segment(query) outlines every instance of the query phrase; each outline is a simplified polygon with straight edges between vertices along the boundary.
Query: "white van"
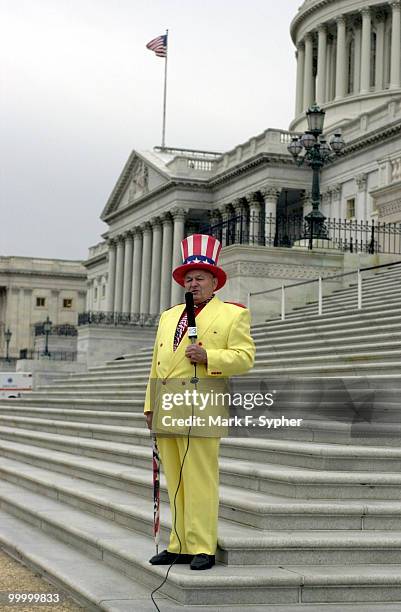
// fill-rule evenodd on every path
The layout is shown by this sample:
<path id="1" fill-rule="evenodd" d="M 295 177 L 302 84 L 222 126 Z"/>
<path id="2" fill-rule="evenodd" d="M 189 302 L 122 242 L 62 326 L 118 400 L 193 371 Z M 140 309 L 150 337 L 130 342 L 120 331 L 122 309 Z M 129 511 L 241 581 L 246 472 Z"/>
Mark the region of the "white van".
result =
<path id="1" fill-rule="evenodd" d="M 21 397 L 22 392 L 27 392 L 32 391 L 32 373 L 24 372 L 14 372 L 0 372 L 0 399 Z"/>

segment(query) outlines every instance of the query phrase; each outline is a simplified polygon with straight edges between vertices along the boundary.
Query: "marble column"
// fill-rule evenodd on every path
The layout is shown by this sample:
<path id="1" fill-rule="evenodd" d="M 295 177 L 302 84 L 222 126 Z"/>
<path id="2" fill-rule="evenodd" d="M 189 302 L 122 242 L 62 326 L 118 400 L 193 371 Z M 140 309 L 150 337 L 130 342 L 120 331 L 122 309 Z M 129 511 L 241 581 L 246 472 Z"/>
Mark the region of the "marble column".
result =
<path id="1" fill-rule="evenodd" d="M 296 54 L 297 60 L 296 92 L 296 103 L 295 114 L 296 116 L 302 113 L 303 109 L 303 93 L 304 81 L 305 59 L 305 46 L 303 42 L 300 42 L 297 46 L 297 50 Z"/>
<path id="2" fill-rule="evenodd" d="M 140 309 L 140 313 L 145 315 L 149 314 L 150 300 L 150 285 L 152 270 L 152 262 L 151 258 L 152 254 L 152 228 L 150 223 L 144 223 L 142 227 L 143 239 L 142 261 L 141 274 L 141 288 Z"/>
<path id="3" fill-rule="evenodd" d="M 131 312 L 135 314 L 140 314 L 141 282 L 142 256 L 143 238 L 141 230 L 138 226 L 133 232 L 134 234 L 134 244 L 133 265 L 132 288 L 131 308 Z"/>
<path id="4" fill-rule="evenodd" d="M 250 220 L 250 244 L 257 245 L 260 243 L 260 222 L 261 204 L 259 200 L 258 192 L 254 192 L 249 198 Z"/>
<path id="5" fill-rule="evenodd" d="M 359 21 L 357 21 L 354 26 L 354 71 L 353 80 L 354 84 L 353 93 L 358 94 L 360 90 L 361 66 L 361 25 Z"/>
<path id="6" fill-rule="evenodd" d="M 346 94 L 346 78 L 347 74 L 346 53 L 346 20 L 344 15 L 340 15 L 337 19 L 337 40 L 336 63 L 336 95 L 335 99 L 338 100 L 344 98 Z"/>
<path id="7" fill-rule="evenodd" d="M 186 210 L 178 208 L 171 211 L 174 220 L 173 239 L 172 268 L 173 269 L 182 263 L 181 243 L 185 235 L 185 226 Z M 183 298 L 183 288 L 173 280 L 171 288 L 171 304 L 175 305 L 182 302 Z"/>
<path id="8" fill-rule="evenodd" d="M 161 281 L 162 251 L 162 230 L 161 221 L 158 217 L 151 220 L 152 232 L 152 265 L 151 278 L 150 301 L 150 306 L 149 311 L 151 315 L 157 315 L 160 311 L 160 297 L 161 289 L 160 285 Z"/>
<path id="9" fill-rule="evenodd" d="M 264 226 L 265 246 L 274 246 L 274 242 L 276 233 L 277 200 L 279 192 L 277 188 L 272 186 L 264 187 L 261 192 L 265 203 L 265 215 Z"/>
<path id="10" fill-rule="evenodd" d="M 390 64 L 391 68 L 390 75 L 390 89 L 397 89 L 401 87 L 401 16 L 400 1 L 399 0 L 391 2 L 392 12 L 392 28 L 391 51 L 391 57 Z"/>
<path id="11" fill-rule="evenodd" d="M 333 47 L 334 45 L 332 36 L 328 36 L 327 41 L 326 63 L 325 70 L 326 78 L 325 89 L 326 101 L 328 102 L 332 100 L 333 94 L 333 80 L 332 65 Z"/>
<path id="12" fill-rule="evenodd" d="M 358 189 L 358 194 L 356 204 L 356 216 L 360 221 L 362 215 L 362 220 L 367 221 L 367 195 L 366 191 L 367 183 L 367 178 L 368 176 L 365 172 L 356 176 L 355 179 Z"/>
<path id="13" fill-rule="evenodd" d="M 368 93 L 370 89 L 370 76 L 371 54 L 371 11 L 369 7 L 367 7 L 361 10 L 362 16 L 362 31 L 361 54 L 361 70 L 360 93 Z"/>
<path id="14" fill-rule="evenodd" d="M 327 50 L 327 30 L 325 25 L 321 24 L 318 29 L 318 51 L 317 74 L 317 88 L 316 101 L 320 106 L 326 102 L 326 92 L 325 88 L 326 84 L 326 72 Z"/>
<path id="15" fill-rule="evenodd" d="M 127 232 L 125 236 L 125 245 L 124 268 L 123 293 L 123 303 L 122 308 L 123 312 L 128 313 L 130 312 L 131 305 L 132 289 L 132 275 L 133 253 L 133 236 L 131 232 Z"/>
<path id="16" fill-rule="evenodd" d="M 107 295 L 107 311 L 112 312 L 114 311 L 115 289 L 116 267 L 116 244 L 115 240 L 111 239 L 108 242 L 108 272 Z"/>
<path id="17" fill-rule="evenodd" d="M 382 12 L 376 15 L 376 54 L 375 77 L 375 89 L 379 91 L 383 90 L 384 86 L 384 62 L 385 26 L 385 16 Z"/>
<path id="18" fill-rule="evenodd" d="M 232 221 L 233 225 L 231 231 L 231 233 L 235 226 L 234 236 L 230 235 L 230 244 L 236 243 L 237 244 L 241 244 L 245 243 L 249 241 L 249 227 L 247 221 L 247 217 L 243 200 L 241 198 L 237 198 L 233 200 L 232 205 L 234 210 L 235 220 L 235 225 Z"/>
<path id="19" fill-rule="evenodd" d="M 230 205 L 225 203 L 219 206 L 219 212 L 221 217 L 222 227 L 222 247 L 229 245 L 229 227 L 230 209 Z"/>
<path id="20" fill-rule="evenodd" d="M 88 280 L 86 284 L 87 288 L 86 297 L 86 311 L 90 311 L 93 310 L 92 305 L 92 285 L 93 281 L 92 280 Z"/>
<path id="21" fill-rule="evenodd" d="M 115 299 L 114 308 L 115 312 L 122 312 L 123 289 L 124 269 L 124 238 L 122 235 L 118 237 L 117 244 L 116 270 L 115 291 Z"/>
<path id="22" fill-rule="evenodd" d="M 169 214 L 165 213 L 162 218 L 163 235 L 162 236 L 162 251 L 161 274 L 160 312 L 162 312 L 171 306 L 171 301 L 172 265 L 173 225 L 172 220 Z"/>
<path id="23" fill-rule="evenodd" d="M 313 65 L 313 43 L 312 34 L 308 33 L 305 37 L 305 58 L 304 81 L 304 89 L 303 106 L 305 110 L 312 105 L 314 101 L 314 88 Z"/>

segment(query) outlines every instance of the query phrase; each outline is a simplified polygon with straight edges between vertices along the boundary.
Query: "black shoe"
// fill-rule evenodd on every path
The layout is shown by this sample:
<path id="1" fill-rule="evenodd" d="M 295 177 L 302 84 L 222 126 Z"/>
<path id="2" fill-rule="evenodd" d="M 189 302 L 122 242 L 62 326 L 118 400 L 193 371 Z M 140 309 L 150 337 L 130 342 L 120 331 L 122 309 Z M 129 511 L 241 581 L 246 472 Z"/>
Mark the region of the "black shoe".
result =
<path id="1" fill-rule="evenodd" d="M 193 555 L 172 553 L 166 550 L 165 550 L 160 553 L 152 557 L 149 561 L 150 564 L 155 565 L 170 565 L 173 561 L 177 564 L 189 564 L 193 557 Z"/>
<path id="2" fill-rule="evenodd" d="M 194 556 L 190 565 L 191 570 L 203 570 L 210 569 L 215 563 L 215 556 L 202 553 Z"/>

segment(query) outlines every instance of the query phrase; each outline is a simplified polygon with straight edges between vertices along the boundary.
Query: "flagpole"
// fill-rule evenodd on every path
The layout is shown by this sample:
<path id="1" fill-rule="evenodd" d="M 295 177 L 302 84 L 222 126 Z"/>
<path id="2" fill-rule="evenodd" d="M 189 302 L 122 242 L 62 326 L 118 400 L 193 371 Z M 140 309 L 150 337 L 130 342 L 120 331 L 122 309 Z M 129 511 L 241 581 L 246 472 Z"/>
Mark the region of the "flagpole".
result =
<path id="1" fill-rule="evenodd" d="M 162 143 L 161 147 L 165 149 L 165 142 L 166 120 L 166 107 L 167 85 L 167 70 L 168 48 L 168 28 L 166 31 L 166 42 L 167 44 L 165 62 L 164 87 L 163 108 L 163 114 L 162 137 Z"/>

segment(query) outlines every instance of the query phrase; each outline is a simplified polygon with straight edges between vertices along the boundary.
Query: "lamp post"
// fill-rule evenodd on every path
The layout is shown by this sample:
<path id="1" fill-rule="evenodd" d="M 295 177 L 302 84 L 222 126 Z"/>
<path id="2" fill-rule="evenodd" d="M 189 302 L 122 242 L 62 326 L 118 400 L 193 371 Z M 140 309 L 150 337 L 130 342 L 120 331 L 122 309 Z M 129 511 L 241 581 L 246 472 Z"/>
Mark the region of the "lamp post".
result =
<path id="1" fill-rule="evenodd" d="M 308 124 L 308 129 L 300 138 L 294 137 L 288 146 L 288 150 L 292 155 L 296 163 L 300 166 L 305 163 L 311 167 L 313 172 L 312 185 L 312 211 L 305 218 L 307 226 L 307 235 L 309 238 L 309 247 L 312 248 L 313 238 L 328 239 L 327 230 L 325 223 L 326 218 L 320 210 L 320 204 L 321 200 L 320 191 L 320 172 L 324 165 L 334 159 L 341 151 L 345 144 L 340 132 L 336 132 L 330 139 L 330 144 L 324 139 L 323 130 L 325 111 L 315 103 L 306 113 Z M 300 157 L 301 151 L 304 151 L 304 155 Z"/>
<path id="2" fill-rule="evenodd" d="M 6 343 L 6 361 L 8 362 L 10 361 L 9 356 L 9 346 L 12 335 L 12 333 L 9 328 L 4 332 L 4 335 Z"/>
<path id="3" fill-rule="evenodd" d="M 45 347 L 44 356 L 49 356 L 50 358 L 50 354 L 48 348 L 48 338 L 51 331 L 52 323 L 49 318 L 49 316 L 47 316 L 46 320 L 43 325 L 43 327 L 45 335 Z"/>

